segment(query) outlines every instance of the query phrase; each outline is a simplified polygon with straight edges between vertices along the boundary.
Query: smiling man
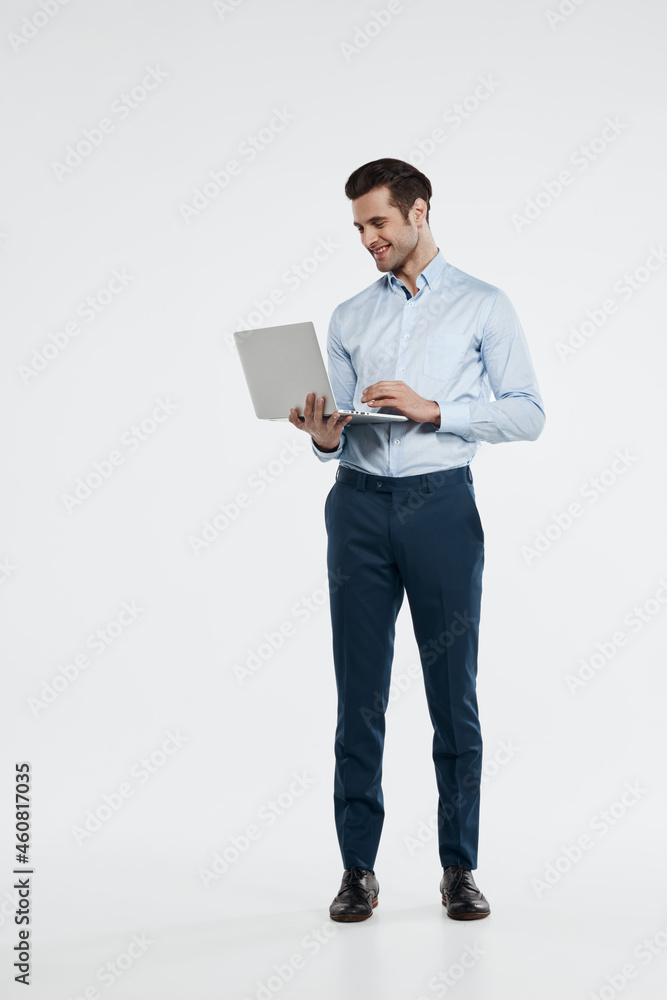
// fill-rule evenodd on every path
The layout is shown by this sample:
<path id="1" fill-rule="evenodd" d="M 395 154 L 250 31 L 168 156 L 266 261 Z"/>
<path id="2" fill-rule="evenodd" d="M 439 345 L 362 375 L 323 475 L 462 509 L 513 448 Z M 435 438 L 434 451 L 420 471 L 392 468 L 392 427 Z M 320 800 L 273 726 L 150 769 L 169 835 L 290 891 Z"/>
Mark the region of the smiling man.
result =
<path id="1" fill-rule="evenodd" d="M 383 822 L 382 761 L 396 619 L 406 593 L 421 658 L 428 708 L 434 731 L 433 752 L 438 793 L 438 834 L 442 901 L 452 919 L 486 918 L 491 908 L 471 875 L 477 864 L 482 745 L 476 693 L 477 659 L 485 537 L 477 508 L 470 463 L 481 444 L 537 439 L 546 421 L 537 381 L 522 327 L 506 293 L 450 265 L 436 245 L 428 223 L 432 187 L 426 175 L 402 160 L 387 158 L 366 163 L 351 174 L 345 186 L 362 244 L 383 276 L 335 309 L 330 320 L 327 344 L 329 376 L 336 399 L 343 409 L 381 409 L 409 417 L 405 422 L 349 425 L 336 411 L 324 420 L 323 399 L 307 396 L 303 420 L 291 409 L 289 421 L 312 437 L 313 451 L 321 461 L 340 460 L 335 482 L 325 502 L 329 577 L 341 582 L 329 590 L 338 701 L 335 739 L 334 814 L 344 869 L 340 890 L 329 908 L 332 920 L 359 921 L 371 916 L 380 891 L 374 868 Z"/>

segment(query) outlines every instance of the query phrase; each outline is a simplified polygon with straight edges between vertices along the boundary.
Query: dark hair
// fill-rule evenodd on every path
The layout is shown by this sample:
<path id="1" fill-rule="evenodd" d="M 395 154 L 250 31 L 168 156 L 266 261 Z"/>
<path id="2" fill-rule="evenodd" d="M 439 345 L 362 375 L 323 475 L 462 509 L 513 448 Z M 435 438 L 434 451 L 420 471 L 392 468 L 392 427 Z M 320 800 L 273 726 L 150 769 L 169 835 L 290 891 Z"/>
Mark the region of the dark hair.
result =
<path id="1" fill-rule="evenodd" d="M 390 191 L 389 204 L 400 209 L 404 219 L 408 220 L 409 212 L 418 197 L 426 201 L 426 222 L 428 223 L 432 188 L 429 179 L 413 165 L 398 159 L 384 158 L 369 162 L 356 169 L 350 176 L 345 185 L 345 194 L 351 200 L 358 198 L 379 187 L 386 186 Z"/>

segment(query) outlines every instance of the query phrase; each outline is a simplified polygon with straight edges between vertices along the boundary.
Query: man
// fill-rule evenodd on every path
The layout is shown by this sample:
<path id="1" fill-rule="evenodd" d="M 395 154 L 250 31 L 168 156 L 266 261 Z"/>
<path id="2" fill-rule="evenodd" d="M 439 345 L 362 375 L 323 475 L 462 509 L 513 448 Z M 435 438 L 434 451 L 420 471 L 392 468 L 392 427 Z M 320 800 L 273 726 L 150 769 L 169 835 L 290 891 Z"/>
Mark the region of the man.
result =
<path id="1" fill-rule="evenodd" d="M 491 908 L 472 877 L 477 861 L 482 745 L 476 693 L 478 636 L 485 537 L 476 504 L 470 462 L 480 444 L 537 439 L 546 417 L 523 329 L 504 292 L 451 266 L 436 245 L 428 223 L 432 187 L 427 177 L 408 163 L 388 158 L 366 163 L 351 174 L 344 189 L 352 204 L 354 224 L 383 277 L 333 310 L 327 340 L 329 374 L 336 400 L 345 409 L 380 408 L 409 417 L 408 421 L 347 426 L 351 418 L 334 413 L 323 419 L 323 398 L 306 397 L 302 420 L 292 408 L 289 422 L 311 435 L 314 452 L 321 461 L 340 460 L 335 482 L 325 502 L 329 576 L 338 582 L 330 593 L 338 709 L 335 739 L 334 812 L 344 871 L 340 889 L 329 910 L 332 920 L 361 921 L 372 915 L 380 891 L 374 868 L 384 816 L 381 781 L 385 723 L 397 613 L 407 592 L 434 733 L 433 753 L 438 791 L 439 858 L 444 869 L 439 890 L 449 916 L 456 919 L 484 918 Z"/>

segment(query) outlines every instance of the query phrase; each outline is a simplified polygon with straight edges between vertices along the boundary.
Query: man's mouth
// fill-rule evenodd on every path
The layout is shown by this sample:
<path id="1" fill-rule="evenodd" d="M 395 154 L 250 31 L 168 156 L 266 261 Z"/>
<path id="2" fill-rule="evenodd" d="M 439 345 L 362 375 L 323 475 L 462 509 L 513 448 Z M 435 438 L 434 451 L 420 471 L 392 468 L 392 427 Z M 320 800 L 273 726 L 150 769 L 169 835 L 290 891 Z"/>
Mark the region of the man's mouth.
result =
<path id="1" fill-rule="evenodd" d="M 385 244 L 380 247 L 373 250 L 373 255 L 377 258 L 381 258 L 385 255 L 388 250 L 390 246 L 389 244 Z"/>

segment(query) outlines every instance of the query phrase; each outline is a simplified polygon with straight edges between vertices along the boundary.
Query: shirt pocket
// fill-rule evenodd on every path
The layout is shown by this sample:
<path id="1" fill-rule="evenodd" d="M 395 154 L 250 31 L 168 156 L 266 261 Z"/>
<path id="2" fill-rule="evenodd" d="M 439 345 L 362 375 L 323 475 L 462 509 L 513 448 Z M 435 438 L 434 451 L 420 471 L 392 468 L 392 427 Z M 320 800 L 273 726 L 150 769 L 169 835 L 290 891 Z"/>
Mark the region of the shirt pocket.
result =
<path id="1" fill-rule="evenodd" d="M 461 368 L 470 338 L 467 333 L 432 333 L 427 335 L 426 339 L 423 370 L 425 375 L 433 379 L 443 382 L 451 381 L 456 377 Z"/>

